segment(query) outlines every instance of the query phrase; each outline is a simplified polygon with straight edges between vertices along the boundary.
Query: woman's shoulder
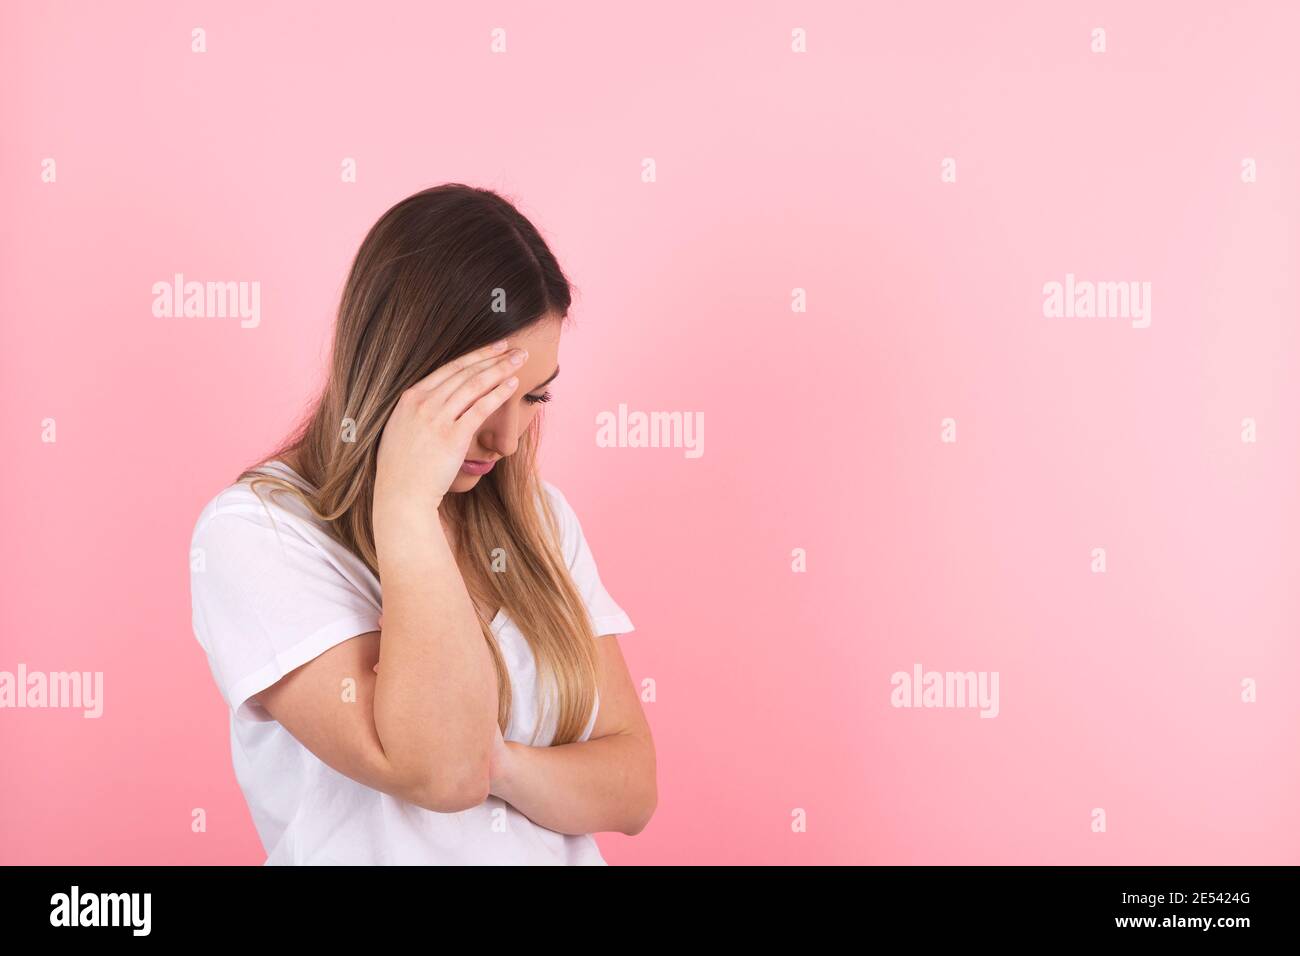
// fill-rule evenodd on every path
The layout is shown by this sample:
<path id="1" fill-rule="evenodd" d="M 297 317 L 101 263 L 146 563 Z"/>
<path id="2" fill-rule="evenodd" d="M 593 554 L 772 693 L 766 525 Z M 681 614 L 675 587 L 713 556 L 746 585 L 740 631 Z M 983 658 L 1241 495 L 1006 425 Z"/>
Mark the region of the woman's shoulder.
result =
<path id="1" fill-rule="evenodd" d="M 538 481 L 543 491 L 554 505 L 561 505 L 568 508 L 568 502 L 560 488 L 550 481 L 538 475 Z"/>
<path id="2" fill-rule="evenodd" d="M 566 537 L 571 533 L 570 525 L 577 522 L 577 515 L 567 498 L 560 488 L 550 481 L 539 476 L 538 481 L 540 487 L 547 498 L 559 524 Z"/>
<path id="3" fill-rule="evenodd" d="M 194 540 L 220 533 L 227 535 L 248 527 L 273 529 L 290 528 L 319 524 L 319 520 L 299 497 L 284 488 L 282 481 L 306 491 L 308 485 L 283 463 L 274 460 L 254 467 L 252 475 L 247 475 L 223 487 L 203 504 L 196 519 L 192 534 Z M 257 480 L 261 478 L 280 479 L 275 483 Z M 239 520 L 215 521 L 220 517 Z"/>
<path id="4" fill-rule="evenodd" d="M 576 511 L 560 487 L 548 480 L 539 476 L 539 484 L 549 500 L 560 534 L 560 545 L 567 563 L 572 569 L 585 543 L 581 522 Z"/>

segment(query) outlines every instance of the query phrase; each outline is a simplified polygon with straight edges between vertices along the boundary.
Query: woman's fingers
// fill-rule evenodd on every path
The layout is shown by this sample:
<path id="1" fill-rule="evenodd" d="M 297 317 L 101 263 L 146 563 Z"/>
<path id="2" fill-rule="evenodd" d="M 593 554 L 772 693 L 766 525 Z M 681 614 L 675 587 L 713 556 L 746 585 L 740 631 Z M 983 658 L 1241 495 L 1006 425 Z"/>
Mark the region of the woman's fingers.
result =
<path id="1" fill-rule="evenodd" d="M 475 401 L 470 406 L 458 420 L 458 424 L 472 431 L 476 431 L 493 411 L 506 401 L 519 384 L 517 377 L 512 376 Z"/>
<path id="2" fill-rule="evenodd" d="M 456 421 L 478 399 L 488 393 L 519 368 L 528 357 L 524 349 L 513 349 L 507 354 L 485 365 L 464 369 L 442 383 L 430 396 L 431 400 L 440 402 L 451 419 Z"/>
<path id="3" fill-rule="evenodd" d="M 492 355 L 485 359 L 471 363 L 454 371 L 430 388 L 423 389 L 420 394 L 429 396 L 438 402 L 444 402 L 456 389 L 463 382 L 504 362 L 512 361 L 513 349 L 503 354 Z"/>
<path id="4" fill-rule="evenodd" d="M 444 381 L 467 367 L 474 366 L 498 356 L 505 350 L 507 342 L 503 339 L 482 348 L 471 351 L 437 368 L 432 372 L 412 385 L 412 390 L 432 390 Z"/>

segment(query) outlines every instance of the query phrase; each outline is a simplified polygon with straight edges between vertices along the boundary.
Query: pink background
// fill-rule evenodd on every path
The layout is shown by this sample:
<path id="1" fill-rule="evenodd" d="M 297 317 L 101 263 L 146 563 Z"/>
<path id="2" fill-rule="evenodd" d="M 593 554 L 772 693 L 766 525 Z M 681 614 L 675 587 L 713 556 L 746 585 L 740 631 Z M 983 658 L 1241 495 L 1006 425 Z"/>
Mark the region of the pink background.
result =
<path id="1" fill-rule="evenodd" d="M 548 421 L 542 471 L 575 503 L 608 588 L 638 626 L 622 643 L 636 682 L 653 677 L 661 805 L 641 836 L 599 835 L 610 863 L 1300 863 L 1298 503 L 1300 496 L 1298 289 L 1300 22 L 1294 3 L 686 3 L 613 10 L 602 4 L 269 4 L 17 2 L 0 12 L 2 262 L 0 356 L 4 553 L 0 669 L 104 671 L 105 713 L 0 709 L 0 863 L 261 863 L 264 857 L 230 766 L 227 714 L 190 627 L 187 541 L 200 505 L 284 434 L 317 385 L 344 274 L 365 231 L 392 202 L 439 181 L 498 188 L 538 224 L 579 289 Z M 890 707 L 891 673 L 924 668 L 1000 672 L 1000 715 Z M 1042 317 L 1042 283 L 1078 278 L 1152 282 L 1152 324 Z M 153 318 L 151 285 L 179 271 L 193 279 L 261 282 L 262 321 Z M 705 414 L 705 451 L 595 447 L 595 414 L 628 407 Z M 808 30 L 808 54 L 790 53 L 791 28 Z M 208 53 L 190 53 L 191 27 L 207 29 Z M 1106 547 L 1108 573 L 1090 573 L 1091 548 Z M 489 53 L 492 27 L 507 30 L 508 53 Z M 344 157 L 357 159 L 359 183 L 339 181 Z M 1107 53 L 1089 52 L 1094 26 L 1107 29 Z M 640 182 L 641 158 L 657 160 L 658 182 Z M 958 442 L 939 442 L 943 418 L 957 419 Z M 192 808 L 207 810 L 207 833 L 190 832 Z M 1092 808 L 1107 810 L 1107 833 L 1090 832 Z M 1241 182 L 1242 158 L 1257 160 L 1258 183 Z M 1240 441 L 1244 417 L 1258 421 L 1258 443 Z M 790 311 L 793 288 L 808 290 L 808 312 Z M 43 418 L 57 419 L 57 443 L 40 442 Z M 791 573 L 794 547 L 808 550 L 807 573 Z M 946 156 L 957 159 L 957 183 L 939 181 Z M 57 160 L 57 184 L 40 182 L 44 158 Z M 1245 677 L 1258 681 L 1258 703 L 1240 701 Z M 794 809 L 807 811 L 807 833 L 791 832 Z"/>

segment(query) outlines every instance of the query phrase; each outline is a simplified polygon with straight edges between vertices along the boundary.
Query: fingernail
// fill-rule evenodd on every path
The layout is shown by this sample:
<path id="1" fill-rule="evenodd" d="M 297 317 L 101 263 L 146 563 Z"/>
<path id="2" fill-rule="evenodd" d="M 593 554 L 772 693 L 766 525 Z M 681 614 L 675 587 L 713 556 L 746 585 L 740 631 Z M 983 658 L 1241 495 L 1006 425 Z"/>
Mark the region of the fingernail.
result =
<path id="1" fill-rule="evenodd" d="M 499 351 L 505 348 L 507 344 L 507 340 L 503 339 L 494 343 L 491 348 L 495 351 Z"/>
<path id="2" fill-rule="evenodd" d="M 527 356 L 526 350 L 520 349 L 511 354 L 510 359 L 511 363 L 515 365 L 522 365 Z"/>

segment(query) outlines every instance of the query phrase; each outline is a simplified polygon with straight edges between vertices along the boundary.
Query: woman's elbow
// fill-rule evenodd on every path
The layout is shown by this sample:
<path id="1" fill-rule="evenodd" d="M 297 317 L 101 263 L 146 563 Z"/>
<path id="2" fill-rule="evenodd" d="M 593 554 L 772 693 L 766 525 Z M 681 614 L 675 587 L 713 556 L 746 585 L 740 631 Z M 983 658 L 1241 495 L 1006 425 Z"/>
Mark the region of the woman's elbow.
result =
<path id="1" fill-rule="evenodd" d="M 485 802 L 489 795 L 489 782 L 485 779 L 453 787 L 442 785 L 432 785 L 426 788 L 424 793 L 418 803 L 425 809 L 440 813 L 458 813 L 480 805 Z"/>
<path id="2" fill-rule="evenodd" d="M 458 813 L 480 805 L 485 802 L 490 794 L 490 778 L 487 763 L 480 767 L 464 768 L 458 772 L 440 774 L 434 779 L 426 781 L 415 802 L 424 808 L 438 813 Z"/>
<path id="3" fill-rule="evenodd" d="M 648 795 L 641 801 L 639 811 L 629 823 L 621 832 L 633 837 L 643 831 L 653 817 L 657 807 L 657 787 L 652 779 Z"/>

